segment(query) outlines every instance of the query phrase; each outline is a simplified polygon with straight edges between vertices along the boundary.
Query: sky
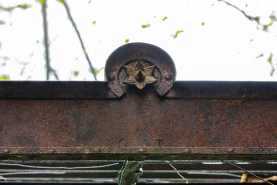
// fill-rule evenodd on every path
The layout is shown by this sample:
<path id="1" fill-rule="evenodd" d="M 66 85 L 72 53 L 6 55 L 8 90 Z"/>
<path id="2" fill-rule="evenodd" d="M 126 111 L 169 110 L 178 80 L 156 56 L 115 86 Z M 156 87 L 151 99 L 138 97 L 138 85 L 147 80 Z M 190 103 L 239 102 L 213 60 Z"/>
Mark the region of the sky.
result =
<path id="1" fill-rule="evenodd" d="M 272 61 L 273 68 L 277 67 L 277 21 L 266 31 L 254 21 L 249 21 L 240 11 L 217 0 L 89 0 L 67 0 L 73 18 L 79 30 L 88 54 L 94 67 L 100 69 L 104 67 L 106 60 L 113 51 L 126 43 L 126 38 L 131 42 L 143 42 L 155 45 L 165 50 L 173 58 L 177 71 L 177 80 L 188 81 L 194 80 L 201 81 L 277 81 L 277 74 L 270 75 L 272 67 L 268 60 L 271 53 L 273 54 Z M 0 19 L 6 23 L 0 26 L 0 76 L 8 75 L 11 80 L 46 80 L 46 75 L 43 40 L 43 28 L 41 8 L 41 4 L 34 0 L 0 0 L 0 5 L 5 7 L 28 3 L 33 7 L 26 10 L 16 9 L 11 13 L 0 11 Z M 89 71 L 89 67 L 74 28 L 69 20 L 63 5 L 55 0 L 48 0 L 48 9 L 47 9 L 51 67 L 56 70 L 60 80 L 65 81 L 95 81 L 93 76 Z M 251 16 L 260 16 L 262 25 L 270 23 L 270 15 L 276 15 L 277 9 L 277 0 L 229 0 L 228 2 L 236 6 Z M 99 81 L 104 81 L 104 69 L 97 76 Z M 177 31 L 181 31 L 176 38 L 173 37 Z M 56 80 L 52 74 L 49 80 Z M 146 29 L 141 25 L 149 25 Z M 73 74 L 77 71 L 78 75 Z"/>

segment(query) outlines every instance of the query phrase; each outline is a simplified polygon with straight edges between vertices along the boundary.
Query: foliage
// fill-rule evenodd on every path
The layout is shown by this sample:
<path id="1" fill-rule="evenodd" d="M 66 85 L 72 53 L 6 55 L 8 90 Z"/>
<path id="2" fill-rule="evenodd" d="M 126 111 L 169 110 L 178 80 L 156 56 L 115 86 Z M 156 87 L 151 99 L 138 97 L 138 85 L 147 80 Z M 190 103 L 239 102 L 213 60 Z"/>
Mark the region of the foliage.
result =
<path id="1" fill-rule="evenodd" d="M 163 19 L 164 22 L 168 17 L 165 16 Z"/>
<path id="2" fill-rule="evenodd" d="M 0 81 L 5 81 L 9 80 L 9 76 L 7 75 L 2 75 L 4 76 L 0 76 Z"/>
<path id="3" fill-rule="evenodd" d="M 27 4 L 19 4 L 19 5 L 11 7 L 4 7 L 0 5 L 0 12 L 1 10 L 4 11 L 11 13 L 14 9 L 18 8 L 26 10 L 27 9 L 31 7 L 31 5 Z"/>
<path id="4" fill-rule="evenodd" d="M 272 68 L 271 72 L 270 73 L 271 76 L 273 76 L 275 69 L 273 64 L 272 63 L 272 59 L 273 55 L 272 52 L 267 60 L 271 66 Z"/>
<path id="5" fill-rule="evenodd" d="M 74 76 L 77 77 L 79 75 L 79 71 L 74 71 Z"/>
<path id="6" fill-rule="evenodd" d="M 183 32 L 183 30 L 178 30 L 180 31 L 176 31 L 175 35 L 172 37 L 177 38 L 178 34 Z"/>
<path id="7" fill-rule="evenodd" d="M 98 74 L 105 68 L 103 67 L 99 69 L 93 68 L 93 73 L 97 75 Z"/>
<path id="8" fill-rule="evenodd" d="M 145 28 L 150 27 L 150 24 L 146 24 L 148 25 L 143 25 L 140 27 Z"/>

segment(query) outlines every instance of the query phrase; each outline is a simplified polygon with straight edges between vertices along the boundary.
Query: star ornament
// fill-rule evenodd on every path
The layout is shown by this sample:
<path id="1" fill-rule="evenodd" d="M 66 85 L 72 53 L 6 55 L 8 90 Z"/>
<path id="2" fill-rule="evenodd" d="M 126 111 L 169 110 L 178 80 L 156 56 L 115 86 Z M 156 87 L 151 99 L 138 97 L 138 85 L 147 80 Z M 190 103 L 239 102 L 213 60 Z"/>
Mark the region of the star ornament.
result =
<path id="1" fill-rule="evenodd" d="M 142 89 L 144 88 L 146 84 L 151 84 L 156 82 L 157 80 L 152 76 L 151 76 L 156 65 L 145 67 L 141 61 L 137 61 L 135 67 L 126 66 L 124 65 L 126 72 L 129 76 L 129 77 L 125 79 L 124 83 L 131 85 L 136 85 L 137 88 Z"/>

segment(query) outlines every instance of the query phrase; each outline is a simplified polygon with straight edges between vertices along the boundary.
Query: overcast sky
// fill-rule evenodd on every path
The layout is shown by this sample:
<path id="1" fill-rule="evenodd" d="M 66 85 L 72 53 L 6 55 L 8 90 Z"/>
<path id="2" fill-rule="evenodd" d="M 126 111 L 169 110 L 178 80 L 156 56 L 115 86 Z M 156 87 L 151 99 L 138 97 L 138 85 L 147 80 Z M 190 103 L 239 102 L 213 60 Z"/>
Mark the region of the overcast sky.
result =
<path id="1" fill-rule="evenodd" d="M 267 60 L 272 52 L 273 56 L 273 65 L 277 68 L 277 21 L 270 27 L 268 32 L 262 31 L 255 21 L 250 21 L 238 10 L 221 2 L 214 0 L 135 0 L 68 0 L 69 7 L 82 37 L 88 54 L 94 67 L 98 69 L 104 67 L 109 54 L 125 43 L 126 38 L 131 42 L 144 42 L 156 45 L 160 47 L 170 54 L 174 61 L 177 69 L 177 80 L 192 80 L 251 81 L 277 81 L 277 72 L 270 76 L 272 67 Z M 10 80 L 46 80 L 46 75 L 44 55 L 41 5 L 34 0 L 0 0 L 0 4 L 4 7 L 27 3 L 33 6 L 26 10 L 17 9 L 10 13 L 0 11 L 0 19 L 6 23 L 0 26 L 0 76 L 9 74 Z M 89 68 L 76 34 L 67 16 L 64 6 L 55 0 L 48 0 L 48 18 L 51 66 L 56 70 L 60 80 L 94 80 L 93 75 L 89 72 Z M 277 11 L 277 0 L 271 0 L 234 0 L 229 2 L 237 6 L 251 16 L 261 16 L 261 24 L 267 24 L 271 21 L 269 16 Z M 98 74 L 98 80 L 104 80 L 104 70 Z M 184 31 L 174 38 L 175 33 L 180 30 Z M 74 71 L 80 72 L 76 78 L 74 75 Z M 49 80 L 56 80 L 52 74 Z M 151 26 L 146 28 L 141 27 L 148 24 Z M 256 57 L 263 53 L 263 57 Z"/>

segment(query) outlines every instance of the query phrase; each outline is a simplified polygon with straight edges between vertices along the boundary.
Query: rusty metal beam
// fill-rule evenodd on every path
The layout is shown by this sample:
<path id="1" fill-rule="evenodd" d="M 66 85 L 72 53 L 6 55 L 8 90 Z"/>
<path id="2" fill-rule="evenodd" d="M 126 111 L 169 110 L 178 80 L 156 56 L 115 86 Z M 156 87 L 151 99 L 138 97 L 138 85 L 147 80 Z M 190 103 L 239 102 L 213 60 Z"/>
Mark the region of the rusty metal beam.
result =
<path id="1" fill-rule="evenodd" d="M 218 156 L 222 159 L 277 159 L 277 130 L 276 126 L 277 114 L 277 83 L 273 82 L 175 82 L 173 87 L 167 96 L 161 97 L 155 93 L 154 86 L 148 86 L 142 91 L 138 91 L 136 87 L 130 86 L 124 86 L 126 93 L 120 100 L 108 90 L 106 82 L 0 82 L 0 134 L 1 152 L 6 153 L 1 155 L 1 159 L 13 158 L 12 153 L 17 160 L 21 153 L 38 158 L 41 153 L 57 158 L 55 153 L 64 154 L 64 158 L 83 152 L 82 159 L 131 159 L 135 160 L 160 159 L 206 159 L 215 160 Z"/>
<path id="2" fill-rule="evenodd" d="M 63 82 L 61 81 L 57 82 L 53 81 L 45 82 L 35 82 L 27 81 L 29 82 L 7 81 L 0 81 L 0 99 L 120 99 L 110 91 L 108 87 L 108 82 Z M 177 99 L 277 99 L 277 82 L 233 82 L 211 81 L 178 81 L 174 83 L 172 88 L 164 98 Z"/>

